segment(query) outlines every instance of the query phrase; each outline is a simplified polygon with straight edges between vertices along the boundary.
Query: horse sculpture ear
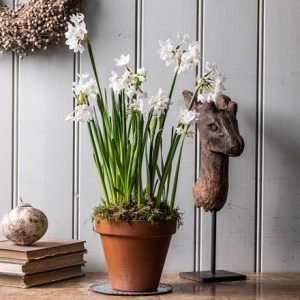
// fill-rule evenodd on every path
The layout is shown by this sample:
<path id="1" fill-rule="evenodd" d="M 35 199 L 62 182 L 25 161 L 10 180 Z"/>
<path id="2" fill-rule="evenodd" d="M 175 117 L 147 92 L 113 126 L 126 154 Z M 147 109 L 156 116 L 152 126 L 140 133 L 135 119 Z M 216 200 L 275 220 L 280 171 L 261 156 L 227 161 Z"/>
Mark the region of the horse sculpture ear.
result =
<path id="1" fill-rule="evenodd" d="M 230 112 L 236 117 L 238 106 L 236 102 L 230 101 L 227 106 L 227 110 Z"/>
<path id="2" fill-rule="evenodd" d="M 186 107 L 189 107 L 193 94 L 191 91 L 185 90 L 182 92 L 183 98 L 184 96 L 184 101 L 186 105 Z M 197 102 L 199 103 L 194 103 L 193 105 L 193 109 L 197 111 L 201 108 L 202 104 L 201 102 Z"/>
<path id="3" fill-rule="evenodd" d="M 229 111 L 232 115 L 236 116 L 237 112 L 237 103 L 231 100 L 228 96 L 224 95 L 218 95 L 217 99 L 216 100 L 216 105 L 218 109 L 224 109 Z"/>

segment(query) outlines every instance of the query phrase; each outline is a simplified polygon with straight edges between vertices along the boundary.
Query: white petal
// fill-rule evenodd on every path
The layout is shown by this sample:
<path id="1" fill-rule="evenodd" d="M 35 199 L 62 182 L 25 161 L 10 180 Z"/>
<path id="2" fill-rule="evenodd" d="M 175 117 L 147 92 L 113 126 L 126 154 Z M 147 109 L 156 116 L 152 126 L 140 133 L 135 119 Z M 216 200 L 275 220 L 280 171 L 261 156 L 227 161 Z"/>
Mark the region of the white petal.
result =
<path id="1" fill-rule="evenodd" d="M 122 54 L 121 54 L 120 58 L 116 58 L 114 59 L 116 63 L 116 66 L 123 66 L 128 64 L 130 60 L 130 54 L 127 54 L 126 56 Z"/>

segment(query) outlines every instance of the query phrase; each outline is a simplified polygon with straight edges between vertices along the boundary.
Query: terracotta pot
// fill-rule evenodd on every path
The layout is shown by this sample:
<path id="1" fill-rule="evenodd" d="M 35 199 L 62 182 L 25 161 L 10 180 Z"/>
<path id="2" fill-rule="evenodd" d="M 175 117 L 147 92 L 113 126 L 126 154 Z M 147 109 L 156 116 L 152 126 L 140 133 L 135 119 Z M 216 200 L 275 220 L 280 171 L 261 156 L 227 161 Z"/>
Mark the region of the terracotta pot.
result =
<path id="1" fill-rule="evenodd" d="M 124 291 L 155 291 L 158 287 L 164 264 L 167 254 L 172 235 L 176 232 L 176 220 L 165 221 L 152 225 L 146 221 L 133 221 L 129 222 L 125 221 L 109 222 L 103 219 L 95 225 L 96 231 L 100 234 L 108 269 L 109 275 L 113 289 Z"/>

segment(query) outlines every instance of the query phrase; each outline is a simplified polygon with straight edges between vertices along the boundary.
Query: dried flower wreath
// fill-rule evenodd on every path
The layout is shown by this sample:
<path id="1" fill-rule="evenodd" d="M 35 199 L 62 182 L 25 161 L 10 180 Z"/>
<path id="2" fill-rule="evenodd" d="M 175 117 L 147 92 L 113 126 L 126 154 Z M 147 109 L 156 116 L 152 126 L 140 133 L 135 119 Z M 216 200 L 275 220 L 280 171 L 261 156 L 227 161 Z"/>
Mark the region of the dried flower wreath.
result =
<path id="1" fill-rule="evenodd" d="M 68 16 L 78 10 L 79 4 L 79 0 L 30 0 L 27 2 L 22 4 L 18 4 L 15 9 L 11 9 L 7 6 L 0 5 L 0 51 L 12 51 L 18 54 L 20 58 L 22 58 L 27 55 L 29 51 L 33 52 L 37 49 L 42 49 L 46 50 L 49 44 L 58 43 L 64 36 L 67 26 Z"/>

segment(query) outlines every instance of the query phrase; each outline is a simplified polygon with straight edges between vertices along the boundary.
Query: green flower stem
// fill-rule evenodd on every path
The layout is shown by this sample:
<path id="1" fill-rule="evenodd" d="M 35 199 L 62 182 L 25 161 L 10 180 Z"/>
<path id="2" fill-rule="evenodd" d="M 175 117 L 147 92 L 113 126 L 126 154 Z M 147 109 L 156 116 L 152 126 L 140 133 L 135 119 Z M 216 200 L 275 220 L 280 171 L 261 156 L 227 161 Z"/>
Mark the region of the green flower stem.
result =
<path id="1" fill-rule="evenodd" d="M 172 164 L 171 167 L 169 175 L 167 181 L 167 188 L 165 202 L 167 202 L 168 201 L 169 193 L 170 184 L 172 172 Z M 171 145 L 174 137 L 174 127 L 172 127 L 171 138 L 170 143 Z"/>
<path id="2" fill-rule="evenodd" d="M 170 172 L 172 164 L 176 151 L 178 144 L 180 140 L 180 135 L 175 135 L 174 139 L 170 147 L 167 157 L 164 167 L 164 170 L 162 170 L 162 175 L 160 181 L 157 196 L 158 205 L 161 201 L 161 197 L 164 189 L 165 188 L 165 184 Z"/>
<path id="3" fill-rule="evenodd" d="M 96 165 L 100 179 L 105 196 L 105 202 L 108 206 L 109 202 L 109 198 L 108 193 L 106 188 L 104 175 L 101 168 L 101 165 L 97 150 L 91 126 L 92 125 L 88 122 L 87 124 L 90 138 L 92 145 L 94 157 Z"/>
<path id="4" fill-rule="evenodd" d="M 143 160 L 142 145 L 140 141 L 142 140 L 142 117 L 138 114 L 137 113 L 136 120 L 137 124 L 136 128 L 137 126 L 138 150 L 138 155 L 137 174 L 137 192 L 138 204 L 141 204 L 142 200 L 142 189 L 143 191 L 142 182 L 142 164 Z"/>
<path id="5" fill-rule="evenodd" d="M 182 152 L 185 138 L 183 136 L 182 140 L 178 156 L 177 161 L 176 169 L 174 177 L 172 192 L 170 203 L 170 208 L 172 213 L 174 209 L 175 198 L 177 189 L 178 178 L 179 176 L 179 172 L 181 160 Z"/>
<path id="6" fill-rule="evenodd" d="M 89 123 L 90 127 L 91 126 L 93 138 L 94 142 L 96 138 L 97 145 L 95 142 L 96 152 L 99 148 L 99 151 L 101 154 L 103 161 L 104 173 L 105 171 L 108 180 L 108 184 L 111 192 L 111 197 L 113 202 L 117 201 L 116 200 L 116 197 L 114 189 L 114 182 L 113 177 L 114 179 L 113 171 L 116 169 L 111 167 L 112 159 L 110 159 L 109 154 L 110 156 L 109 149 L 111 148 L 110 144 L 105 144 L 101 133 L 99 129 L 98 131 L 94 120 Z M 97 148 L 98 145 L 98 149 Z"/>
<path id="7" fill-rule="evenodd" d="M 176 82 L 178 76 L 179 68 L 177 68 L 174 76 L 172 82 L 171 87 L 169 92 L 168 97 L 170 100 L 170 102 L 173 94 L 173 93 Z M 165 123 L 166 118 L 168 113 L 168 109 L 167 108 L 162 116 L 162 121 L 160 123 L 160 129 L 162 129 L 163 130 Z"/>
<path id="8" fill-rule="evenodd" d="M 160 115 L 159 124 L 159 130 L 156 135 L 153 152 L 151 151 L 149 157 L 150 155 L 149 161 L 150 165 L 149 167 L 151 171 L 151 180 L 150 178 L 151 183 L 150 186 L 152 187 L 150 192 L 150 196 L 154 197 L 154 183 L 156 171 L 157 169 L 155 165 L 156 165 L 158 158 L 160 145 L 162 142 L 162 135 L 164 128 L 164 127 L 168 112 L 167 108 L 161 116 Z M 176 82 L 178 74 L 179 69 L 178 67 L 173 78 L 170 90 L 168 96 L 169 99 L 171 100 Z"/>
<path id="9" fill-rule="evenodd" d="M 169 97 L 170 100 L 172 98 L 172 96 L 174 89 L 178 74 L 179 68 L 177 68 L 177 69 L 174 76 L 171 86 L 168 97 Z"/>
<path id="10" fill-rule="evenodd" d="M 100 97 L 103 99 L 101 89 L 100 83 L 98 75 L 97 70 L 93 53 L 91 44 L 88 38 L 86 38 L 86 41 L 89 55 L 93 70 L 97 85 Z"/>
<path id="11" fill-rule="evenodd" d="M 191 110 L 193 106 L 196 101 L 199 90 L 200 90 L 200 93 L 202 93 L 202 90 L 201 85 L 198 85 L 195 90 L 192 97 L 191 101 L 188 108 L 189 112 Z"/>

